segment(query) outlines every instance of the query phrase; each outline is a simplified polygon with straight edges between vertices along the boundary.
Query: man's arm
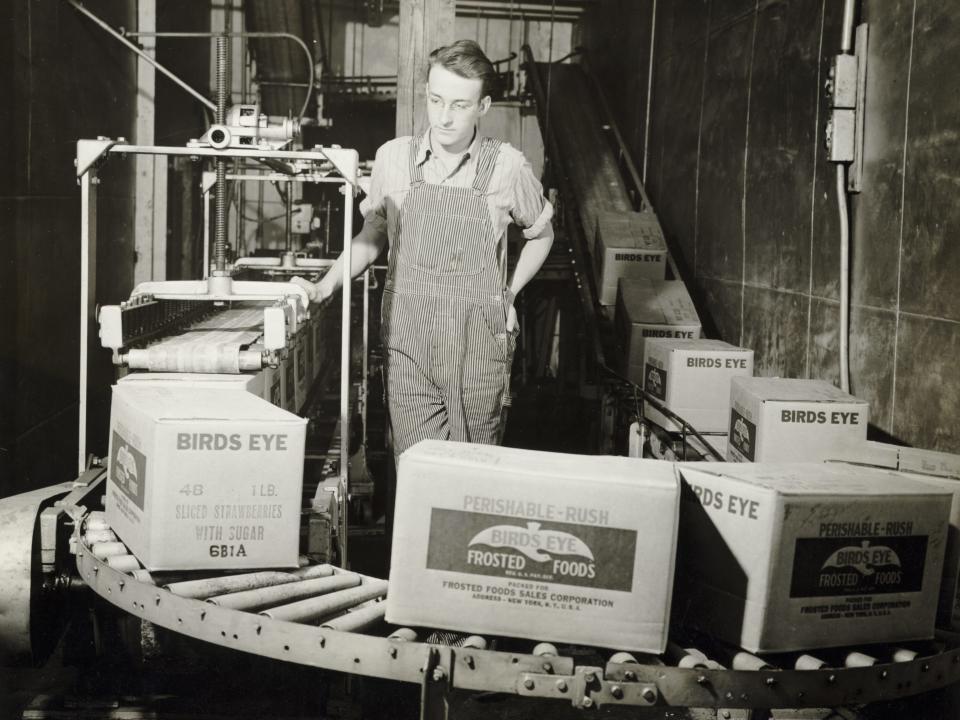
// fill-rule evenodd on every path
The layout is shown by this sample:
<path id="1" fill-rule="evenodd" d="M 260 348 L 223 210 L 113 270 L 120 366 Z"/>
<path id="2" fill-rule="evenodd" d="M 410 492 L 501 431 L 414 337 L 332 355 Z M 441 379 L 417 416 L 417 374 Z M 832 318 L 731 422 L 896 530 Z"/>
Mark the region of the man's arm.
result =
<path id="1" fill-rule="evenodd" d="M 518 326 L 513 300 L 541 268 L 550 251 L 554 237 L 552 225 L 553 207 L 544 196 L 542 185 L 533 173 L 531 165 L 521 154 L 517 153 L 519 161 L 513 180 L 511 219 L 523 229 L 522 233 L 526 241 L 521 249 L 513 274 L 507 286 L 510 305 L 507 320 L 507 330 L 512 332 Z"/>
<path id="2" fill-rule="evenodd" d="M 516 327 L 517 319 L 512 300 L 528 283 L 541 268 L 550 251 L 554 238 L 552 224 L 548 221 L 537 236 L 527 239 L 521 250 L 511 279 L 508 285 L 511 296 L 511 305 L 508 317 L 507 330 L 511 331 Z"/>
<path id="3" fill-rule="evenodd" d="M 378 257 L 388 239 L 385 200 L 387 191 L 385 178 L 392 154 L 396 155 L 397 147 L 395 140 L 380 147 L 376 152 L 369 190 L 367 196 L 360 204 L 360 210 L 364 217 L 362 229 L 352 240 L 351 251 L 351 277 L 355 278 L 363 273 Z M 292 280 L 306 290 L 312 302 L 323 302 L 342 287 L 343 263 L 343 254 L 334 263 L 329 272 L 316 284 L 296 277 Z"/>
<path id="4" fill-rule="evenodd" d="M 382 225 L 371 222 L 365 222 L 360 232 L 353 238 L 351 246 L 351 277 L 355 278 L 362 274 L 379 256 L 387 240 L 387 234 Z M 322 302 L 331 296 L 342 287 L 343 264 L 344 258 L 342 253 L 324 277 L 315 284 L 297 276 L 291 280 L 306 290 L 311 302 Z"/>

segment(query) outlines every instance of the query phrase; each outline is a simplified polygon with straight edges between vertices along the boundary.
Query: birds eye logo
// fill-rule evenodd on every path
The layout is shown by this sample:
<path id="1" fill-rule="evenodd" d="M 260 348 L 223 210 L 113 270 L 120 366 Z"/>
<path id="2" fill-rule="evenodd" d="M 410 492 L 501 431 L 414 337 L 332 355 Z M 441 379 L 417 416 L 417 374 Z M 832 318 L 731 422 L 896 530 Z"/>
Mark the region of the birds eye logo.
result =
<path id="1" fill-rule="evenodd" d="M 864 540 L 857 546 L 845 546 L 832 553 L 822 566 L 821 572 L 831 568 L 843 569 L 848 568 L 856 571 L 865 576 L 873 575 L 877 570 L 877 568 L 890 566 L 900 568 L 901 562 L 896 552 L 891 548 L 885 545 L 870 546 L 870 540 Z"/>
<path id="2" fill-rule="evenodd" d="M 790 597 L 834 596 L 865 593 L 887 593 L 916 592 L 922 588 L 928 537 L 923 535 L 907 536 L 828 538 L 797 538 L 796 543 Z"/>
<path id="3" fill-rule="evenodd" d="M 143 510 L 146 459 L 143 454 L 114 431 L 113 436 L 110 470 L 110 476 L 113 483 L 139 507 Z"/>
<path id="4" fill-rule="evenodd" d="M 645 390 L 660 400 L 665 400 L 666 372 L 648 363 L 646 365 L 646 377 Z"/>
<path id="5" fill-rule="evenodd" d="M 755 425 L 742 416 L 735 409 L 731 409 L 731 414 L 730 435 L 729 439 L 732 446 L 750 460 L 754 460 L 754 440 L 756 431 Z"/>
<path id="6" fill-rule="evenodd" d="M 528 521 L 513 517 L 438 508 L 433 508 L 431 515 L 427 568 L 481 575 L 534 580 L 597 588 L 628 591 L 632 588 L 637 534 L 635 530 L 571 523 Z"/>
<path id="7" fill-rule="evenodd" d="M 539 522 L 528 522 L 525 527 L 510 525 L 497 525 L 483 530 L 475 535 L 468 544 L 467 557 L 468 564 L 485 566 L 496 565 L 502 560 L 497 553 L 483 550 L 482 546 L 497 549 L 509 548 L 519 552 L 512 559 L 513 568 L 519 570 L 526 569 L 526 557 L 536 563 L 552 562 L 552 571 L 557 575 L 594 578 L 596 574 L 593 553 L 583 541 L 571 533 L 554 530 L 543 530 Z M 569 559 L 557 559 L 555 554 Z M 574 558 L 584 559 L 579 561 Z"/>

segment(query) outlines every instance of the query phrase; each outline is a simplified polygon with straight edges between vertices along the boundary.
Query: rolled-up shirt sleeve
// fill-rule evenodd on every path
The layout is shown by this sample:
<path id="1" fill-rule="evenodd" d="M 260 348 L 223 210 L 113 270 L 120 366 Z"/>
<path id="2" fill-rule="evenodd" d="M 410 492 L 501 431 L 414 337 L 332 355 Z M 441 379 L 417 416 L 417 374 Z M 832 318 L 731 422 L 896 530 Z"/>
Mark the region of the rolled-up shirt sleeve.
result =
<path id="1" fill-rule="evenodd" d="M 385 179 L 385 151 L 383 145 L 377 151 L 373 167 L 369 192 L 361 202 L 359 208 L 364 220 L 364 226 L 370 225 L 374 228 L 385 233 L 388 221 L 387 217 Z"/>
<path id="2" fill-rule="evenodd" d="M 529 162 L 524 157 L 515 174 L 513 188 L 513 204 L 510 214 L 512 219 L 522 230 L 523 236 L 527 239 L 539 237 L 550 223 L 553 216 L 553 208 L 550 202 L 544 197 L 542 185 L 535 175 Z"/>

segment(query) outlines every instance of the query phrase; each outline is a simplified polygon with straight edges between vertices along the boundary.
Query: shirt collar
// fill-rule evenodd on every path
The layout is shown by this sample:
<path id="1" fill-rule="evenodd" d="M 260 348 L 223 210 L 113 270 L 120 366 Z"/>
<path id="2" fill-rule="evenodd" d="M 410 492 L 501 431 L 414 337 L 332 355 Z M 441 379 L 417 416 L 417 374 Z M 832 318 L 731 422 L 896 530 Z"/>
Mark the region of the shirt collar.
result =
<path id="1" fill-rule="evenodd" d="M 432 144 L 432 135 L 430 127 L 421 135 L 416 161 L 417 166 L 421 166 L 433 155 Z M 477 127 L 475 126 L 472 140 L 466 151 L 458 164 L 458 167 L 464 163 L 467 159 L 476 157 L 480 141 L 480 136 Z"/>

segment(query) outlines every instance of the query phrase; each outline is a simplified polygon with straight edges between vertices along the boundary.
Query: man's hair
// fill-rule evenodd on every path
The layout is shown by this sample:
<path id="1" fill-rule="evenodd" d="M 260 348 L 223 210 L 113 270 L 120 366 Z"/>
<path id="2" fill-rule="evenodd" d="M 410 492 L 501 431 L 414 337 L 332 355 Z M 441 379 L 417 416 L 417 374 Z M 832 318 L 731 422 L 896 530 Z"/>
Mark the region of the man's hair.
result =
<path id="1" fill-rule="evenodd" d="M 480 99 L 494 94 L 499 78 L 493 65 L 475 41 L 463 39 L 457 41 L 450 45 L 437 48 L 430 53 L 427 68 L 428 75 L 431 68 L 436 65 L 465 78 L 482 80 Z"/>

